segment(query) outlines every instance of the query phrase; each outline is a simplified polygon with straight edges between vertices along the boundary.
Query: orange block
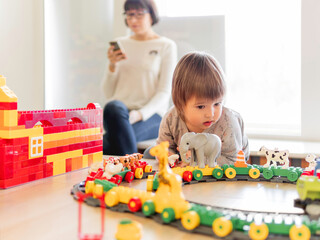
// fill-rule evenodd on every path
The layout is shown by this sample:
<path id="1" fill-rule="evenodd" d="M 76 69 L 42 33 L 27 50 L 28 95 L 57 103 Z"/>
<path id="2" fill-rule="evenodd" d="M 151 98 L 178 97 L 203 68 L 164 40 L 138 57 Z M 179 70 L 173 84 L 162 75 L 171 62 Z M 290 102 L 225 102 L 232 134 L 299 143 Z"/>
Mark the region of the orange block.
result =
<path id="1" fill-rule="evenodd" d="M 74 170 L 81 169 L 82 167 L 83 157 L 81 156 L 73 158 L 72 159 L 72 171 Z"/>
<path id="2" fill-rule="evenodd" d="M 93 162 L 93 154 L 88 154 L 88 166 L 90 167 Z"/>

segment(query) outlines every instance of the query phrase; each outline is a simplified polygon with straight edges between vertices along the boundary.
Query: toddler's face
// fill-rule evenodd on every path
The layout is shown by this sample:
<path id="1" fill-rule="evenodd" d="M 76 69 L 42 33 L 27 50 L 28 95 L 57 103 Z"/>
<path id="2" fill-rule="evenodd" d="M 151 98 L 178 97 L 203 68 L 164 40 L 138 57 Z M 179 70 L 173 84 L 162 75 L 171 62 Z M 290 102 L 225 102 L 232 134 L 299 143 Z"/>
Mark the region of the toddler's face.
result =
<path id="1" fill-rule="evenodd" d="M 223 99 L 222 97 L 214 100 L 209 99 L 192 97 L 187 101 L 185 106 L 183 110 L 186 124 L 190 132 L 200 133 L 211 126 L 219 120 L 222 112 L 222 103 Z"/>

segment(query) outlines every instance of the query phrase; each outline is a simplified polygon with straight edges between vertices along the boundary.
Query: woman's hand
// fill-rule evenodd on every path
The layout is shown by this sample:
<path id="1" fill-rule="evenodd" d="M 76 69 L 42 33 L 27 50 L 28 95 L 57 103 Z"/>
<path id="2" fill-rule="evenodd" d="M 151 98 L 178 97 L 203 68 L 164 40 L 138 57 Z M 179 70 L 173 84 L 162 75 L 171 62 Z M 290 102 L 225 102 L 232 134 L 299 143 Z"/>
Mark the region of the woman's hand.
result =
<path id="1" fill-rule="evenodd" d="M 134 124 L 135 123 L 142 120 L 142 115 L 139 111 L 135 110 L 131 110 L 129 113 L 129 120 L 130 124 Z"/>
<path id="2" fill-rule="evenodd" d="M 109 70 L 112 72 L 114 72 L 115 71 L 116 63 L 122 60 L 126 59 L 126 55 L 120 49 L 116 51 L 113 51 L 114 47 L 115 46 L 110 46 L 107 53 L 108 58 L 110 62 L 109 66 Z"/>

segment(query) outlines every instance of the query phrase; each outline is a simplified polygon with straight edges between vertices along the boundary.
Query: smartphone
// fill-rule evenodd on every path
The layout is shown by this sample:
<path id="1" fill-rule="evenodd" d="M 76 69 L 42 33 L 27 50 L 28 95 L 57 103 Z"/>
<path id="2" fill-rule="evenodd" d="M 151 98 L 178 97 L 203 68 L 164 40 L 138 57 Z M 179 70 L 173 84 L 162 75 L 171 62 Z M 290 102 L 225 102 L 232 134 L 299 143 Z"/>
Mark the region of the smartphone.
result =
<path id="1" fill-rule="evenodd" d="M 108 43 L 112 46 L 114 46 L 113 52 L 114 51 L 121 50 L 123 53 L 123 51 L 120 46 L 118 42 L 116 41 L 112 41 Z"/>

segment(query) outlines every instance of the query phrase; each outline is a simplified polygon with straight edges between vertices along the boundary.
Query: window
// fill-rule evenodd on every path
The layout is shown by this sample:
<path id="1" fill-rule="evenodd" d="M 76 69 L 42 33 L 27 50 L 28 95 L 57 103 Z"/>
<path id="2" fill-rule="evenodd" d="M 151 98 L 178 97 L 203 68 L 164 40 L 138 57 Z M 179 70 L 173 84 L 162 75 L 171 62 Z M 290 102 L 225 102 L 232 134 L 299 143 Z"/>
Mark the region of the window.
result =
<path id="1" fill-rule="evenodd" d="M 224 57 L 217 60 L 222 61 L 226 76 L 228 89 L 226 99 L 226 106 L 238 111 L 244 119 L 246 130 L 249 136 L 266 135 L 301 136 L 301 0 L 200 0 L 196 2 L 192 0 L 156 0 L 160 15 L 168 17 L 186 17 L 223 15 L 225 20 L 224 25 Z M 199 38 L 205 37 L 207 33 L 203 33 Z M 196 50 L 202 50 L 200 44 Z"/>
<path id="2" fill-rule="evenodd" d="M 41 157 L 43 154 L 43 137 L 41 136 L 39 137 L 34 137 L 30 139 L 30 147 L 31 145 L 30 154 L 31 158 L 36 157 Z"/>

